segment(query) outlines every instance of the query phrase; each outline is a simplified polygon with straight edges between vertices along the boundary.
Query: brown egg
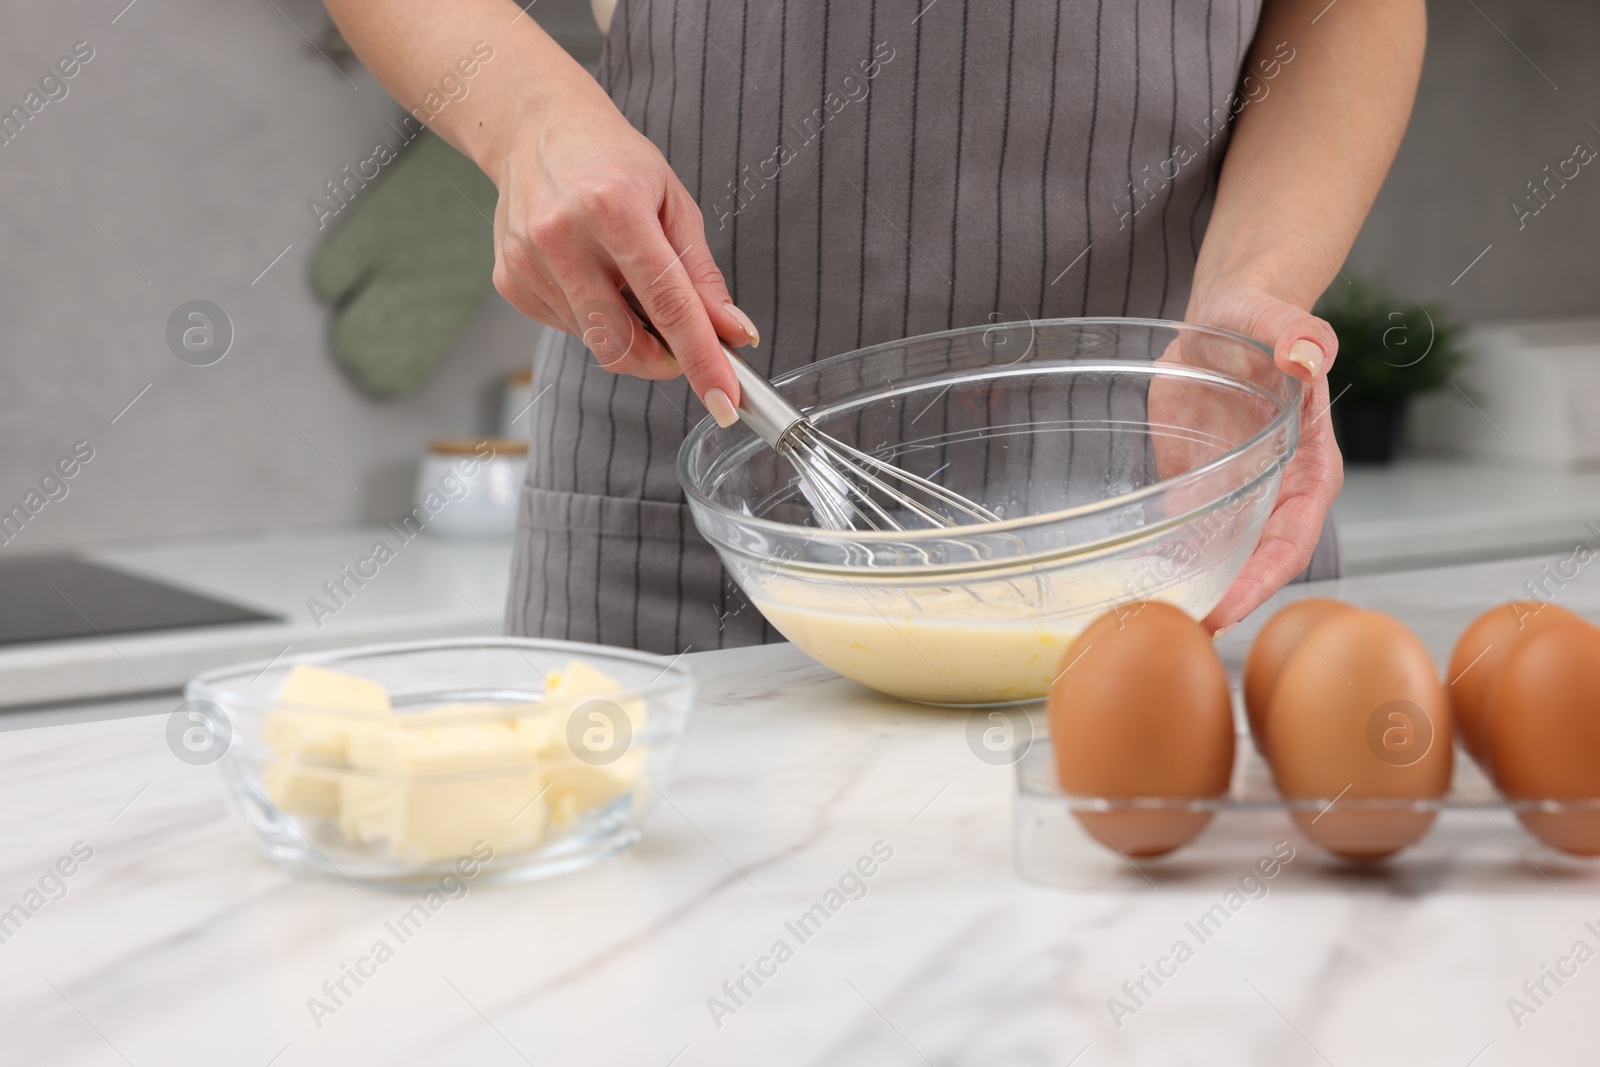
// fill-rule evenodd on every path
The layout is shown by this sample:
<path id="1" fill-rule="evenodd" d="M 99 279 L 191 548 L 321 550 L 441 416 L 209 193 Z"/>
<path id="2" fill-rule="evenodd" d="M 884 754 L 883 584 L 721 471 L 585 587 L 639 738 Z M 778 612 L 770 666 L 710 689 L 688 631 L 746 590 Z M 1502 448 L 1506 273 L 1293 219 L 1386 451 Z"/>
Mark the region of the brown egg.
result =
<path id="1" fill-rule="evenodd" d="M 1253 740 L 1258 751 L 1266 755 L 1266 716 L 1272 693 L 1287 661 L 1306 639 L 1309 632 L 1323 620 L 1341 612 L 1355 609 L 1346 602 L 1328 598 L 1309 598 L 1294 602 L 1276 611 L 1258 633 L 1252 645 L 1244 667 L 1243 684 L 1245 706 Z"/>
<path id="2" fill-rule="evenodd" d="M 1324 802 L 1311 809 L 1297 808 L 1292 815 L 1308 837 L 1333 853 L 1354 860 L 1375 860 L 1393 853 L 1420 838 L 1433 823 L 1437 812 L 1406 810 L 1406 801 L 1440 798 L 1449 787 L 1452 767 L 1452 727 L 1446 695 L 1426 647 L 1404 624 L 1386 614 L 1353 609 L 1323 620 L 1289 659 L 1280 677 L 1270 705 L 1269 756 L 1280 791 L 1289 799 Z"/>
<path id="3" fill-rule="evenodd" d="M 1447 668 L 1446 681 L 1457 733 L 1468 752 L 1492 777 L 1493 773 L 1486 758 L 1485 721 L 1489 692 L 1513 646 L 1525 636 L 1553 622 L 1583 620 L 1564 608 L 1536 601 L 1511 601 L 1488 610 L 1471 623 L 1458 640 Z"/>
<path id="4" fill-rule="evenodd" d="M 1071 798 L 1174 798 L 1172 805 L 1096 812 L 1075 808 L 1075 815 L 1094 838 L 1128 857 L 1158 856 L 1178 848 L 1201 832 L 1212 812 L 1187 810 L 1182 801 L 1220 796 L 1227 790 L 1233 766 L 1235 734 L 1226 674 L 1205 629 L 1177 607 L 1161 602 L 1138 602 L 1117 608 L 1094 621 L 1073 643 L 1049 695 L 1048 714 L 1060 785 Z"/>
<path id="5" fill-rule="evenodd" d="M 1508 798 L 1520 800 L 1600 801 L 1600 630 L 1577 618 L 1543 626 L 1519 640 L 1506 657 L 1489 694 L 1484 740 L 1500 786 Z M 1554 848 L 1581 855 L 1600 855 L 1600 809 L 1581 804 L 1568 811 L 1519 810 L 1517 815 L 1530 831 Z"/>

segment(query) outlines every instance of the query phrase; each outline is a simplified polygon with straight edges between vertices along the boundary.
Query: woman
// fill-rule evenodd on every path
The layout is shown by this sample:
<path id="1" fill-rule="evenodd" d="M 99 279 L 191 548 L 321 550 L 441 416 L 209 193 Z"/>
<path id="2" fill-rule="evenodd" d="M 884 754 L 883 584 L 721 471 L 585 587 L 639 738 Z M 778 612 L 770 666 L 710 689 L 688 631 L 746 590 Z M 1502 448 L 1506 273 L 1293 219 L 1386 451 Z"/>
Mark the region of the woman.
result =
<path id="1" fill-rule="evenodd" d="M 493 48 L 466 95 L 429 120 L 497 184 L 495 286 L 521 312 L 561 330 L 535 356 L 533 446 L 508 615 L 511 631 L 629 645 L 665 653 L 752 643 L 777 636 L 726 582 L 712 550 L 695 534 L 674 475 L 675 452 L 702 404 L 721 424 L 732 422 L 739 389 L 716 344 L 750 345 L 756 368 L 772 375 L 856 347 L 952 327 L 1034 317 L 1101 315 L 1176 317 L 1233 329 L 1271 343 L 1279 368 L 1305 380 L 1302 439 L 1259 547 L 1207 623 L 1221 633 L 1291 579 L 1335 576 L 1338 556 L 1327 514 L 1343 477 L 1326 414 L 1334 332 L 1307 310 L 1335 276 L 1388 168 L 1409 114 L 1425 42 L 1424 0 L 856 0 L 627 0 L 595 8 L 610 30 L 596 81 L 508 0 L 327 0 L 344 35 L 396 98 L 413 108 L 481 41 Z M 673 354 L 642 329 L 624 298 L 636 296 Z"/>

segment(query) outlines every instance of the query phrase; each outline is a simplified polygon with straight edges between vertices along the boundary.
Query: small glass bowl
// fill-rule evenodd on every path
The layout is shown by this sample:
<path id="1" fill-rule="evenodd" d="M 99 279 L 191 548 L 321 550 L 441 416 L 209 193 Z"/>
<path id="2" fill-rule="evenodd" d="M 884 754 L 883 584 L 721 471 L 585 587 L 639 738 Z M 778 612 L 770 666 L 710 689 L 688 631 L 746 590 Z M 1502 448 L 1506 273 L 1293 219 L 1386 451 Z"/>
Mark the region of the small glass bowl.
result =
<path id="1" fill-rule="evenodd" d="M 775 379 L 774 384 L 826 434 L 972 499 L 1003 517 L 999 523 L 900 532 L 819 529 L 790 464 L 741 424 L 722 429 L 706 418 L 689 434 L 679 454 L 679 475 L 697 525 L 744 594 L 786 638 L 836 672 L 885 693 L 924 703 L 970 706 L 1015 703 L 1044 696 L 1071 639 L 1095 617 L 1121 602 L 1167 600 L 1200 619 L 1219 602 L 1253 550 L 1275 503 L 1282 472 L 1297 446 L 1301 382 L 1277 370 L 1267 346 L 1228 331 L 1159 320 L 1061 319 L 969 328 L 888 343 L 827 359 Z"/>
<path id="2" fill-rule="evenodd" d="M 695 685 L 691 670 L 676 661 L 628 650 L 555 640 L 461 639 L 370 646 L 219 669 L 191 680 L 184 693 L 190 701 L 204 703 L 226 745 L 220 760 L 229 799 L 265 855 L 291 869 L 371 884 L 418 885 L 453 876 L 489 880 L 542 878 L 586 866 L 636 842 L 652 798 L 652 782 L 663 774 L 692 707 Z M 288 673 L 305 664 L 380 683 L 393 707 L 392 718 L 279 702 Z M 549 676 L 583 663 L 618 684 L 616 690 L 545 699 Z"/>

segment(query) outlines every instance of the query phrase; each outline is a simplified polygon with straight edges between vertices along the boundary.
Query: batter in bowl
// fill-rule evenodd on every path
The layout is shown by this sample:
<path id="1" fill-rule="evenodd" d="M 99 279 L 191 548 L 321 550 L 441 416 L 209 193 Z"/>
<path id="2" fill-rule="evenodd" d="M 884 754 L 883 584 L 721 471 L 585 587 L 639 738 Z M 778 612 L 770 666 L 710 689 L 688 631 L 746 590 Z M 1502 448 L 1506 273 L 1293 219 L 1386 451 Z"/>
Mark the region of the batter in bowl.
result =
<path id="1" fill-rule="evenodd" d="M 846 677 L 885 693 L 917 702 L 966 706 L 1011 703 L 1041 698 L 1065 665 L 1063 659 L 1074 637 L 1112 605 L 1138 599 L 1167 601 L 1199 618 L 1221 598 L 1232 570 L 1225 561 L 1152 588 L 1148 561 L 1109 560 L 1061 573 L 971 581 L 961 585 L 891 586 L 877 577 L 825 583 L 781 576 L 768 581 L 754 602 L 769 621 L 803 652 Z"/>

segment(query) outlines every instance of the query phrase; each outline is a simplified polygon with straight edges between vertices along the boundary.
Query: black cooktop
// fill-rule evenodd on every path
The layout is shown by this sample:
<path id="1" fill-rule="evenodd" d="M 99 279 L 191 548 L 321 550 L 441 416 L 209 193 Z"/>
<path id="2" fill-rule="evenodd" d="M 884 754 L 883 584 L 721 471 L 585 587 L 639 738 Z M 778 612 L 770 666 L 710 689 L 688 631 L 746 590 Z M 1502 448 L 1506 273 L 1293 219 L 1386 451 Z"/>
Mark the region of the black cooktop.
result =
<path id="1" fill-rule="evenodd" d="M 272 616 L 78 558 L 54 557 L 0 561 L 0 646 L 34 642 L 248 622 L 282 621 Z"/>

